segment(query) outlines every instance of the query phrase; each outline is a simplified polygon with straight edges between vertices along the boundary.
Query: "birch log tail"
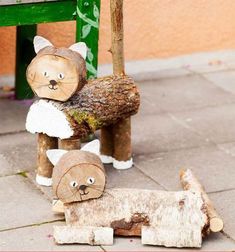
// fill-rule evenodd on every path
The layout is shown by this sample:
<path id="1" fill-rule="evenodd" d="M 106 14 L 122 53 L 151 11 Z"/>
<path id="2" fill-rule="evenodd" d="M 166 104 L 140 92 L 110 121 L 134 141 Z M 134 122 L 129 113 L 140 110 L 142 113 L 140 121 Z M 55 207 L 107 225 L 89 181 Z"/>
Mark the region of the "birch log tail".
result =
<path id="1" fill-rule="evenodd" d="M 195 176 L 191 170 L 187 169 L 188 170 L 181 170 L 180 175 L 181 184 L 182 184 L 184 190 L 188 190 L 194 192 L 199 192 L 201 193 L 203 198 L 206 205 L 207 211 L 208 212 L 210 229 L 213 232 L 220 232 L 223 228 L 223 221 L 215 209 L 212 202 L 205 191 L 203 187 Z"/>

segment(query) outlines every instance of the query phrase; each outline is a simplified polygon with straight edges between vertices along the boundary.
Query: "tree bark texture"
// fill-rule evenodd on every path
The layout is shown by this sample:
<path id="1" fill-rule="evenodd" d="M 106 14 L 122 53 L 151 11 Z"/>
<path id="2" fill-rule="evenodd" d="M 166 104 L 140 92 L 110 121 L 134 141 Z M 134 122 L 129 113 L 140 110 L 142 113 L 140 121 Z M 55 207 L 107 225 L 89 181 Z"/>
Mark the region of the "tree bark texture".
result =
<path id="1" fill-rule="evenodd" d="M 172 192 L 134 189 L 128 189 L 120 188 L 118 189 L 107 189 L 104 193 L 102 197 L 89 201 L 65 204 L 65 214 L 67 226 L 85 226 L 110 227 L 114 229 L 114 233 L 118 235 L 133 236 L 140 236 L 142 228 L 142 243 L 149 244 L 160 245 L 182 247 L 201 247 L 203 233 L 208 226 L 208 220 L 203 200 L 200 193 L 196 193 L 189 191 Z M 151 233 L 151 237 L 146 238 L 146 232 L 148 232 L 148 237 Z"/>
<path id="2" fill-rule="evenodd" d="M 39 100 L 32 105 L 28 114 L 26 122 L 26 127 L 29 132 L 34 133 L 44 133 L 50 136 L 62 139 L 73 137 L 79 138 L 84 137 L 98 129 L 116 123 L 120 120 L 128 117 L 137 113 L 140 103 L 140 97 L 136 86 L 131 78 L 127 76 L 109 76 L 103 78 L 92 80 L 79 92 L 74 95 L 69 101 L 63 102 L 59 102 L 48 100 Z"/>
<path id="3" fill-rule="evenodd" d="M 180 179 L 184 190 L 189 190 L 193 192 L 199 192 L 201 193 L 206 206 L 209 218 L 210 230 L 213 232 L 220 232 L 223 228 L 223 221 L 219 215 L 214 207 L 212 202 L 205 191 L 203 187 L 196 177 L 194 175 L 192 171 L 188 169 L 189 170 L 184 171 L 183 169 L 180 174 Z"/>
<path id="4" fill-rule="evenodd" d="M 51 178 L 52 174 L 53 166 L 47 157 L 46 152 L 49 149 L 57 149 L 58 147 L 58 142 L 57 138 L 49 137 L 45 134 L 39 133 L 38 136 L 38 153 L 37 158 L 38 162 L 37 163 L 37 174 L 43 177 Z"/>

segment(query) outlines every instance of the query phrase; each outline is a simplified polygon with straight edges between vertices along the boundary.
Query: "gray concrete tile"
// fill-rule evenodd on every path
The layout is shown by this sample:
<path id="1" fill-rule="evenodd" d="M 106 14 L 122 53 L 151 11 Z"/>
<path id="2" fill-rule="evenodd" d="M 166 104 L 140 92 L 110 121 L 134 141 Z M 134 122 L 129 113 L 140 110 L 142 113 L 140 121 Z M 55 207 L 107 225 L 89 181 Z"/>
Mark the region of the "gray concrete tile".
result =
<path id="1" fill-rule="evenodd" d="M 197 177 L 205 187 L 206 191 L 211 192 L 235 188 L 234 177 L 235 179 L 235 171 L 234 167 L 235 159 L 221 150 L 214 146 L 206 146 L 198 148 L 186 149 L 176 151 L 136 156 L 135 161 L 135 165 L 150 177 L 169 190 L 180 190 L 181 186 L 179 180 L 179 173 L 180 169 L 192 169 Z"/>
<path id="2" fill-rule="evenodd" d="M 224 222 L 224 232 L 235 241 L 235 220 L 234 216 L 235 210 L 235 190 L 229 190 L 231 191 L 226 191 L 215 193 L 213 193 L 209 195 L 216 208 L 217 211 L 220 215 Z"/>
<path id="3" fill-rule="evenodd" d="M 235 127 L 232 126 L 235 124 L 235 104 L 226 104 L 228 105 L 223 105 L 215 107 L 209 107 L 202 109 L 195 110 L 191 111 L 174 113 L 175 117 L 184 124 L 188 125 L 188 127 L 192 129 L 206 139 L 207 138 L 212 141 L 216 143 L 220 143 L 229 142 L 235 141 Z"/>
<path id="4" fill-rule="evenodd" d="M 163 188 L 155 182 L 155 181 L 148 177 L 135 167 L 125 170 L 118 170 L 112 167 L 112 165 L 106 165 L 105 168 L 107 176 L 107 181 L 106 188 L 134 188 L 149 189 L 162 190 Z"/>
<path id="5" fill-rule="evenodd" d="M 80 245 L 76 244 L 72 245 L 56 245 L 53 238 L 53 225 L 64 225 L 64 222 L 56 222 L 54 223 L 44 224 L 36 226 L 28 227 L 23 228 L 0 232 L 0 250 L 5 251 L 102 251 L 100 247 L 98 246 Z"/>
<path id="6" fill-rule="evenodd" d="M 3 230 L 10 229 L 18 227 L 46 222 L 57 220 L 63 218 L 57 216 L 52 213 L 51 208 L 51 204 L 43 195 L 39 190 L 34 187 L 32 183 L 30 183 L 28 179 L 22 176 L 16 175 L 14 176 L 0 177 L 0 200 L 1 204 L 0 211 L 0 229 Z"/>
<path id="7" fill-rule="evenodd" d="M 161 152 L 178 149 L 195 147 L 208 144 L 205 138 L 201 137 L 196 133 L 183 126 L 169 116 L 165 114 L 159 114 L 157 115 L 150 115 L 142 117 L 141 115 L 135 116 L 132 120 L 132 128 L 133 150 L 133 154 L 147 154 L 157 152 Z"/>
<path id="8" fill-rule="evenodd" d="M 221 88 L 221 89 L 229 92 L 235 94 L 235 71 L 233 70 L 229 70 L 231 71 L 226 71 L 205 74 L 203 76 L 207 79 L 213 83 L 217 86 Z"/>
<path id="9" fill-rule="evenodd" d="M 152 105 L 157 107 L 164 111 L 171 112 L 178 111 L 182 111 L 205 107 L 208 106 L 212 106 L 230 103 L 235 101 L 235 96 L 223 90 L 204 78 L 198 75 L 189 75 L 181 77 L 142 82 L 139 86 L 142 96 L 148 100 Z"/>
<path id="10" fill-rule="evenodd" d="M 187 69 L 195 73 L 209 73 L 214 72 L 225 71 L 229 69 L 226 63 L 219 60 L 212 60 L 206 64 L 198 65 L 190 65 L 185 69 Z"/>
<path id="11" fill-rule="evenodd" d="M 15 174 L 20 172 L 34 170 L 36 167 L 36 156 L 37 152 L 36 147 L 36 136 L 29 133 L 25 133 L 21 133 L 5 135 L 0 135 L 0 176 L 6 175 L 10 175 Z"/>
<path id="12" fill-rule="evenodd" d="M 20 101 L 8 100 L 3 99 L 5 100 L 0 100 L 0 133 L 18 132 L 19 131 L 25 130 L 25 123 L 26 117 L 29 107 L 29 102 Z"/>
<path id="13" fill-rule="evenodd" d="M 192 74 L 188 69 L 184 68 L 176 68 L 174 69 L 163 69 L 156 71 L 152 71 L 152 69 L 149 69 L 150 71 L 135 73 L 133 76 L 134 80 L 142 81 L 149 80 L 147 81 L 155 80 L 170 78 L 173 78 L 181 76 L 190 75 Z"/>
<path id="14" fill-rule="evenodd" d="M 102 246 L 105 250 L 106 251 L 177 251 L 191 251 L 189 250 L 196 251 L 193 249 L 184 249 L 168 248 L 160 246 L 152 246 L 142 245 L 141 242 L 141 238 L 115 237 L 114 244 L 114 246 Z M 220 233 L 212 233 L 207 237 L 203 240 L 202 247 L 201 249 L 197 249 L 197 250 L 202 251 L 230 251 L 235 249 L 235 242 L 232 240 L 226 237 Z"/>

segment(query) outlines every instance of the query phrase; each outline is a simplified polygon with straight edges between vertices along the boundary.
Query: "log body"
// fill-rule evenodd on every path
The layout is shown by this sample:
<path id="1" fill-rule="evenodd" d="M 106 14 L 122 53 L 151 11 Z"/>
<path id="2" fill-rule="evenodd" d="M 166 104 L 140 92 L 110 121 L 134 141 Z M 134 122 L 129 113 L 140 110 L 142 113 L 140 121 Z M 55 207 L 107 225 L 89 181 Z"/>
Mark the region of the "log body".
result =
<path id="1" fill-rule="evenodd" d="M 140 102 L 140 97 L 136 86 L 131 78 L 127 76 L 109 76 L 107 77 L 101 78 L 89 81 L 80 92 L 77 93 L 66 102 L 59 102 L 43 99 L 35 102 L 31 107 L 27 116 L 26 123 L 26 129 L 32 133 L 43 133 L 49 136 L 64 139 L 72 137 L 80 138 L 101 128 L 116 123 L 121 119 L 126 118 L 137 113 Z"/>
<path id="2" fill-rule="evenodd" d="M 159 245 L 181 247 L 201 247 L 203 233 L 208 225 L 208 220 L 207 215 L 204 211 L 205 207 L 200 193 L 194 193 L 189 191 L 171 192 L 134 189 L 123 189 L 108 189 L 101 198 L 83 202 L 65 204 L 65 214 L 67 226 L 86 226 L 109 227 L 113 228 L 115 234 L 129 236 L 140 236 L 142 226 L 144 226 L 142 233 L 142 243 L 148 244 L 151 242 L 155 245 Z M 152 237 L 148 236 L 152 233 Z"/>

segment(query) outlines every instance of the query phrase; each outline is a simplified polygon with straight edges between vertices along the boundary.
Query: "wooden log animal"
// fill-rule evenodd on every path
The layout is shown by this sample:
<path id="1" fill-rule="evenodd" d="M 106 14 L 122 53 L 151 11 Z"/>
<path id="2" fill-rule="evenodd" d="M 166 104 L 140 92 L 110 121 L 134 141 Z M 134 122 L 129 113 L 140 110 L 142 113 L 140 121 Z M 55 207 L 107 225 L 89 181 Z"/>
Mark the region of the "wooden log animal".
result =
<path id="1" fill-rule="evenodd" d="M 123 236 L 141 236 L 142 244 L 157 245 L 163 245 L 169 247 L 200 247 L 202 243 L 202 238 L 210 232 L 210 218 L 208 206 L 204 199 L 200 190 L 190 190 L 175 192 L 151 190 L 122 188 L 112 189 L 107 189 L 98 197 L 89 198 L 71 197 L 71 195 L 88 193 L 91 189 L 86 177 L 94 177 L 94 170 L 90 170 L 85 178 L 81 169 L 77 169 L 76 176 L 71 169 L 65 171 L 67 177 L 66 181 L 67 185 L 59 179 L 53 180 L 53 187 L 57 188 L 62 187 L 63 191 L 62 197 L 57 193 L 58 199 L 63 202 L 63 210 L 65 214 L 66 222 L 67 226 L 56 226 L 54 229 L 54 237 L 56 242 L 60 244 L 69 243 L 87 243 L 93 245 L 108 244 L 112 244 L 113 240 L 112 233 Z M 53 177 L 63 177 L 61 166 L 62 160 L 65 161 L 65 154 L 58 162 L 55 167 L 53 173 Z M 73 181 L 78 181 L 77 191 L 71 192 Z M 81 185 L 87 185 L 84 193 L 79 189 Z M 103 179 L 103 186 L 99 182 L 96 188 L 104 188 L 105 182 Z M 97 165 L 96 169 L 101 170 Z"/>
<path id="2" fill-rule="evenodd" d="M 69 99 L 75 92 L 80 90 L 86 83 L 86 69 L 85 65 L 86 51 L 87 51 L 85 43 L 81 42 L 74 44 L 68 48 L 57 48 L 52 45 L 48 40 L 40 36 L 36 36 L 34 39 L 34 47 L 37 54 L 36 56 L 28 66 L 26 74 L 27 80 L 32 89 L 37 96 L 41 98 L 46 98 L 61 101 L 65 101 Z"/>
<path id="3" fill-rule="evenodd" d="M 55 48 L 48 40 L 37 36 L 34 41 L 35 50 L 38 54 L 29 66 L 27 72 L 27 78 L 32 88 L 39 98 L 47 98 L 36 101 L 31 107 L 27 116 L 26 123 L 26 129 L 32 133 L 38 133 L 38 168 L 36 180 L 39 184 L 49 186 L 51 185 L 51 181 L 52 167 L 45 154 L 48 149 L 53 149 L 57 144 L 57 138 L 62 139 L 64 142 L 69 143 L 69 149 L 73 148 L 76 149 L 78 144 L 73 145 L 71 140 L 77 140 L 101 128 L 101 138 L 100 157 L 103 163 L 112 163 L 115 168 L 120 169 L 127 169 L 132 167 L 133 163 L 132 159 L 131 140 L 131 126 L 130 117 L 138 112 L 140 101 L 139 93 L 136 86 L 131 78 L 125 75 L 124 66 L 123 39 L 123 5 L 122 0 L 110 0 L 111 12 L 111 21 L 113 70 L 114 75 L 87 81 L 85 78 L 85 66 L 86 46 L 82 43 L 77 43 L 68 48 Z"/>

